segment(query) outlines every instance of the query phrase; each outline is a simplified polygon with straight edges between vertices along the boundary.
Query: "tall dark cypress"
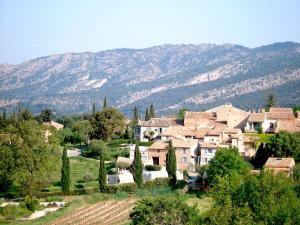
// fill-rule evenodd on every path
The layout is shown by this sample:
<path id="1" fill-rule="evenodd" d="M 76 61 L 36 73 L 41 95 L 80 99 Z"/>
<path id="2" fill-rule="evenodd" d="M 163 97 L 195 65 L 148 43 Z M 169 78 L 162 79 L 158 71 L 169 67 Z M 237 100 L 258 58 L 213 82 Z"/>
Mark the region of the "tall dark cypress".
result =
<path id="1" fill-rule="evenodd" d="M 96 111 L 96 107 L 95 102 L 93 102 L 92 109 L 92 115 L 94 115 Z"/>
<path id="2" fill-rule="evenodd" d="M 67 155 L 67 151 L 65 147 L 63 150 L 62 158 L 62 162 L 61 179 L 61 184 L 62 190 L 65 194 L 69 193 L 70 189 L 70 183 L 71 185 L 70 178 L 70 170 L 69 159 Z"/>
<path id="3" fill-rule="evenodd" d="M 145 121 L 148 121 L 150 118 L 148 107 L 147 106 L 145 113 Z"/>
<path id="4" fill-rule="evenodd" d="M 155 117 L 155 113 L 154 106 L 152 103 L 150 106 L 150 118 L 148 119 L 154 118 Z"/>
<path id="5" fill-rule="evenodd" d="M 168 151 L 166 157 L 166 169 L 168 173 L 168 177 L 170 178 L 170 181 L 172 185 L 175 185 L 177 180 L 176 173 L 176 158 L 175 149 L 174 149 L 172 144 L 172 140 L 170 140 L 168 148 Z"/>
<path id="6" fill-rule="evenodd" d="M 100 149 L 100 157 L 99 174 L 99 188 L 100 192 L 104 192 L 105 191 L 107 175 L 105 166 L 104 157 L 104 149 Z"/>
<path id="7" fill-rule="evenodd" d="M 2 115 L 3 120 L 6 120 L 6 108 L 4 108 L 3 111 L 3 117 Z"/>
<path id="8" fill-rule="evenodd" d="M 132 122 L 132 126 L 137 126 L 140 118 L 139 116 L 139 112 L 137 107 L 135 105 L 134 109 Z"/>
<path id="9" fill-rule="evenodd" d="M 133 177 L 135 182 L 139 188 L 141 188 L 143 184 L 143 166 L 141 158 L 141 154 L 139 150 L 139 146 L 137 142 L 135 144 L 134 158 L 133 163 Z"/>
<path id="10" fill-rule="evenodd" d="M 107 100 L 106 95 L 103 102 L 103 110 L 107 108 Z"/>

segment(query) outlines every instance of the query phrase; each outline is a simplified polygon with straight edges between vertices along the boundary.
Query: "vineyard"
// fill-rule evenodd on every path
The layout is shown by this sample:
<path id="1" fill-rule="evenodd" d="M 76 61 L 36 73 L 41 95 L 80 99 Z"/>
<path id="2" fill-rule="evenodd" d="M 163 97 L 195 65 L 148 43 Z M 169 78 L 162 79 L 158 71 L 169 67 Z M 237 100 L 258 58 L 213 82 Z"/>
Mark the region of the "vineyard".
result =
<path id="1" fill-rule="evenodd" d="M 96 204 L 92 204 L 82 207 L 47 224 L 48 225 L 63 225 L 61 224 L 68 225 L 89 225 L 93 224 L 110 225 L 116 225 L 123 224 L 129 221 L 129 212 L 134 208 L 135 199 L 127 199 L 120 201 L 112 200 L 108 201 L 100 202 Z"/>

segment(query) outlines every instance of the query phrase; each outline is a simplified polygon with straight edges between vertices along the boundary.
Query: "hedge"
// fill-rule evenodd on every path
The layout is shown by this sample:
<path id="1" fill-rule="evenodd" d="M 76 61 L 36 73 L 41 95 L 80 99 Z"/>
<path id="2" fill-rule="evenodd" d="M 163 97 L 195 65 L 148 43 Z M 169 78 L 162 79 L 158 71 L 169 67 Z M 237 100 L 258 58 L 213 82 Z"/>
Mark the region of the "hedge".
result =
<path id="1" fill-rule="evenodd" d="M 136 184 L 134 183 L 128 183 L 126 184 L 107 185 L 103 193 L 113 194 L 117 192 L 125 192 L 131 194 L 135 193 L 138 189 Z M 145 189 L 149 189 L 154 188 L 160 186 L 168 186 L 170 182 L 170 178 L 156 178 L 155 180 L 149 181 L 144 182 L 143 187 Z M 81 189 L 71 189 L 68 195 L 80 195 L 97 193 L 99 192 L 99 188 L 83 188 Z M 40 192 L 36 193 L 36 197 L 41 198 L 45 198 L 53 196 L 63 196 L 67 195 L 60 191 L 55 191 L 57 192 Z M 180 182 L 182 181 L 177 181 Z"/>

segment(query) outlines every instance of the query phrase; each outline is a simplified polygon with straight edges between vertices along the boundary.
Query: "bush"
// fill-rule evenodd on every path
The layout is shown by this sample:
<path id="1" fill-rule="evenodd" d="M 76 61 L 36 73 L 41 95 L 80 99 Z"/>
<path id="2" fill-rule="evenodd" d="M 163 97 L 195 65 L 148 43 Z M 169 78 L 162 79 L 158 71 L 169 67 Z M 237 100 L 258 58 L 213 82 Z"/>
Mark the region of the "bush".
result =
<path id="1" fill-rule="evenodd" d="M 116 165 L 117 168 L 122 169 L 127 169 L 131 166 L 127 163 L 123 162 L 117 162 Z"/>
<path id="2" fill-rule="evenodd" d="M 46 198 L 46 201 L 49 202 L 59 202 L 63 201 L 63 197 L 61 196 L 50 196 Z"/>
<path id="3" fill-rule="evenodd" d="M 6 219 L 11 220 L 29 215 L 31 214 L 31 211 L 27 209 L 27 208 L 20 205 L 21 206 L 13 205 L 8 205 L 4 207 L 0 207 L 0 214 Z"/>
<path id="4" fill-rule="evenodd" d="M 113 175 L 117 174 L 118 172 L 116 168 L 111 168 L 108 172 L 108 174 Z"/>
<path id="5" fill-rule="evenodd" d="M 198 212 L 195 207 L 192 208 L 182 201 L 174 197 L 167 196 L 161 196 L 157 197 L 151 197 L 145 198 L 139 201 L 130 214 L 131 219 L 133 224 L 168 224 L 172 225 L 179 224 L 185 224 L 189 225 L 196 224 L 200 224 L 201 220 L 199 216 Z"/>
<path id="6" fill-rule="evenodd" d="M 161 170 L 161 166 L 157 165 L 146 165 L 145 168 L 147 171 L 160 171 Z"/>
<path id="7" fill-rule="evenodd" d="M 85 182 L 89 182 L 93 181 L 93 178 L 91 174 L 85 174 L 83 177 L 83 181 Z"/>
<path id="8" fill-rule="evenodd" d="M 152 145 L 153 143 L 153 141 L 149 141 L 147 142 L 138 142 L 138 145 L 141 146 L 148 146 L 148 147 Z"/>
<path id="9" fill-rule="evenodd" d="M 37 205 L 39 204 L 37 200 L 33 200 L 31 196 L 27 195 L 25 197 L 25 204 L 28 210 L 33 211 L 35 211 Z"/>

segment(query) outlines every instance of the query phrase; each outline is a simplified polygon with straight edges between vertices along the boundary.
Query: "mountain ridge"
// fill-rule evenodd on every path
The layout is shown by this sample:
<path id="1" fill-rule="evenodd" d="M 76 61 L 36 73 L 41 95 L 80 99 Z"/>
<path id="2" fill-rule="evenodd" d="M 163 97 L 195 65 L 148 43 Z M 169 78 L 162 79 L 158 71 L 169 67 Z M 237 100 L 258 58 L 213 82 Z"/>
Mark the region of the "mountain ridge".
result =
<path id="1" fill-rule="evenodd" d="M 277 96 L 279 105 L 299 104 L 299 98 L 292 98 L 286 102 L 289 96 L 300 96 L 300 92 L 295 86 L 300 80 L 300 44 L 295 42 L 283 42 L 252 48 L 231 44 L 201 44 L 197 45 L 189 44 L 172 45 L 168 44 L 141 49 L 134 49 L 122 48 L 95 52 L 69 53 L 39 57 L 16 65 L 0 64 L 0 107 L 14 108 L 20 103 L 36 112 L 45 107 L 51 107 L 59 113 L 68 113 L 87 112 L 91 110 L 91 104 L 95 101 L 99 106 L 106 95 L 111 105 L 120 108 L 125 114 L 129 115 L 136 104 L 143 111 L 146 106 L 152 103 L 156 105 L 158 113 L 164 114 L 176 111 L 183 107 L 199 110 L 224 102 L 232 101 L 240 106 L 244 106 L 239 99 L 245 99 L 248 94 L 259 93 L 256 101 L 244 105 L 245 109 L 251 109 L 259 106 L 263 103 L 266 93 L 274 91 Z M 291 93 L 281 88 L 281 86 L 295 91 Z M 280 93 L 285 93 L 282 97 Z"/>

